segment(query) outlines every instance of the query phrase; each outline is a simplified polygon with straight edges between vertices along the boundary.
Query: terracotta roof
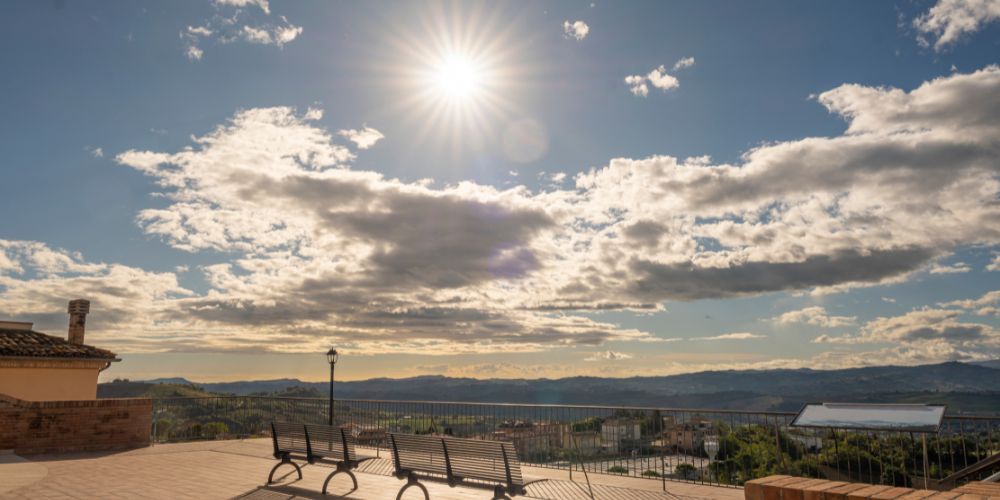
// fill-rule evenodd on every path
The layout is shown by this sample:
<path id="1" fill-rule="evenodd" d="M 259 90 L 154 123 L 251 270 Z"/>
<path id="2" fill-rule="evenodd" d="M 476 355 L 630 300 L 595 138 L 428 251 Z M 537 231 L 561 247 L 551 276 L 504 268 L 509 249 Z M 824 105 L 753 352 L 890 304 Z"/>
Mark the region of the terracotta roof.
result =
<path id="1" fill-rule="evenodd" d="M 86 345 L 73 344 L 65 339 L 29 330 L 0 328 L 0 357 L 70 358 L 75 359 L 99 359 L 116 360 L 116 354 L 110 351 Z"/>

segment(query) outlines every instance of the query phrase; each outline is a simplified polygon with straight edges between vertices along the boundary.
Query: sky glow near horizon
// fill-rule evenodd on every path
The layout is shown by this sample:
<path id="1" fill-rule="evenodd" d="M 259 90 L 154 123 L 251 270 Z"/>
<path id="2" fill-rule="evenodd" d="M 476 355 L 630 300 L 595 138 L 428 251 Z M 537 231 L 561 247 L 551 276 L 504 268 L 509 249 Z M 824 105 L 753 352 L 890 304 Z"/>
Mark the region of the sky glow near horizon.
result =
<path id="1" fill-rule="evenodd" d="M 326 374 L 322 353 L 332 345 L 344 354 L 337 375 L 350 379 L 440 374 L 483 378 L 658 375 L 712 369 L 801 367 L 826 368 L 1000 358 L 1000 1 L 950 0 L 840 5 L 738 4 L 721 13 L 699 3 L 359 3 L 202 1 L 17 3 L 0 6 L 3 179 L 0 188 L 0 319 L 34 321 L 42 332 L 64 335 L 68 299 L 91 299 L 87 342 L 114 350 L 125 359 L 105 376 L 139 378 L 180 376 L 199 381 L 291 377 L 319 380 Z"/>

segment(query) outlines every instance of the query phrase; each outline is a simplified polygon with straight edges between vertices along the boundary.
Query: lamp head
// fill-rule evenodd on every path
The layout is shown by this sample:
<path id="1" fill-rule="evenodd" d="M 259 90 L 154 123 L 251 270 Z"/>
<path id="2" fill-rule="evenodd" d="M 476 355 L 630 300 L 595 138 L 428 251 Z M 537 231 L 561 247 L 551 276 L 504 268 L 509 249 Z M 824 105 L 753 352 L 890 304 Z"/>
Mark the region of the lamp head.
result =
<path id="1" fill-rule="evenodd" d="M 331 348 L 327 353 L 327 358 L 328 362 L 332 365 L 336 363 L 339 359 L 339 355 L 336 349 Z"/>

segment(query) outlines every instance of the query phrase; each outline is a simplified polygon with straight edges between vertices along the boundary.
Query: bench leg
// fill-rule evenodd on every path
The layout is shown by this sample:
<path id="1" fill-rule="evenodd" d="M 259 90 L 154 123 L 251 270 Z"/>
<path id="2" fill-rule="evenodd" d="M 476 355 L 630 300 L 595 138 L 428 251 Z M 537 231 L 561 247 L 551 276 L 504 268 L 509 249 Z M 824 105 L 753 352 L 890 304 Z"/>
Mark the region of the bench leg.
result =
<path id="1" fill-rule="evenodd" d="M 506 494 L 505 488 L 501 486 L 496 486 L 494 489 L 494 495 L 492 500 L 510 500 L 512 499 L 508 496 Z"/>
<path id="2" fill-rule="evenodd" d="M 413 477 L 409 477 L 406 485 L 401 488 L 397 495 L 396 500 L 401 500 L 405 490 L 412 486 L 417 486 L 422 490 L 425 500 L 429 500 L 429 492 L 423 484 L 419 483 L 417 479 Z"/>
<path id="3" fill-rule="evenodd" d="M 295 469 L 298 475 L 298 479 L 301 480 L 303 476 L 300 467 L 292 461 L 286 457 L 283 457 L 282 460 L 271 469 L 268 479 L 268 484 L 273 484 L 273 476 L 277 469 L 283 465 L 288 464 L 292 465 Z"/>
<path id="4" fill-rule="evenodd" d="M 335 471 L 328 475 L 323 485 L 322 492 L 323 496 L 327 494 L 328 484 L 336 474 L 343 472 L 347 474 L 351 478 L 353 485 L 352 492 L 358 489 L 358 483 L 356 477 L 353 472 L 346 468 L 338 466 Z"/>

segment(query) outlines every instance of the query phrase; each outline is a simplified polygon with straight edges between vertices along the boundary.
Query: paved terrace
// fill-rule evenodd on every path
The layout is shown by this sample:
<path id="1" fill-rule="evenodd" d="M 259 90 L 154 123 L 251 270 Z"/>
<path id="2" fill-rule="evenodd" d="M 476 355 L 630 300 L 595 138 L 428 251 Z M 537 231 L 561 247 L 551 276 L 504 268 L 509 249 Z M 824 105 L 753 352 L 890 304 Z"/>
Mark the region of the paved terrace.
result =
<path id="1" fill-rule="evenodd" d="M 404 482 L 391 475 L 391 462 L 384 457 L 364 462 L 358 474 L 359 489 L 352 491 L 350 479 L 344 474 L 336 476 L 330 486 L 330 495 L 323 497 L 320 493 L 323 481 L 331 469 L 323 464 L 303 467 L 303 479 L 299 480 L 291 467 L 285 466 L 275 475 L 286 473 L 276 485 L 266 486 L 266 474 L 276 462 L 271 456 L 271 444 L 268 438 L 155 445 L 151 447 L 118 453 L 89 453 L 22 458 L 12 454 L 0 455 L 0 499 L 180 499 L 219 499 L 234 498 L 261 500 L 340 498 L 361 499 L 393 499 Z M 642 500 L 695 500 L 710 499 L 743 500 L 743 490 L 667 481 L 665 493 L 661 481 L 596 474 L 590 474 L 594 498 L 605 500 L 631 499 Z M 571 482 L 566 471 L 525 467 L 524 472 L 528 479 L 543 478 L 549 479 L 528 486 L 529 498 L 568 500 L 590 499 L 582 473 L 575 473 Z M 492 491 L 426 483 L 433 500 L 484 500 L 491 497 Z M 423 498 L 418 489 L 410 488 L 403 500 Z"/>

